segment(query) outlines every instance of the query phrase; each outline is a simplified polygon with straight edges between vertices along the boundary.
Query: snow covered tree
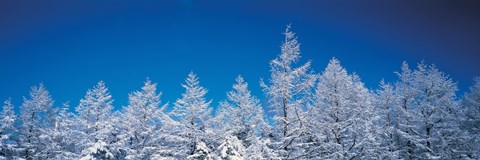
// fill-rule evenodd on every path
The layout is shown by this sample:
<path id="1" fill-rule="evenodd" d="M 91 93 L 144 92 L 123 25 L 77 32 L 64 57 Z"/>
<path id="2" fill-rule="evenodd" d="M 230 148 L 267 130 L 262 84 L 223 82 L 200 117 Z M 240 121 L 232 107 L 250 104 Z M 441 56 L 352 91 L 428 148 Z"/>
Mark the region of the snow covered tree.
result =
<path id="1" fill-rule="evenodd" d="M 281 159 L 281 157 L 274 151 L 273 147 L 271 147 L 272 142 L 269 140 L 272 140 L 268 137 L 262 136 L 264 137 L 257 137 L 252 139 L 251 142 L 252 143 L 247 149 L 246 147 L 246 152 L 247 154 L 242 158 L 249 159 Z"/>
<path id="2" fill-rule="evenodd" d="M 108 144 L 101 139 L 100 139 L 95 142 L 95 143 L 84 150 L 82 152 L 83 158 L 82 156 L 81 160 L 99 160 L 110 159 L 114 159 L 114 154 L 112 153 L 110 148 Z"/>
<path id="3" fill-rule="evenodd" d="M 16 129 L 14 125 L 17 117 L 16 116 L 14 112 L 14 107 L 12 103 L 11 104 L 11 99 L 7 99 L 4 103 L 2 113 L 1 111 L 0 118 L 1 123 L 0 126 L 0 159 L 3 159 L 12 158 L 14 150 L 13 147 L 14 147 L 13 140 L 11 136 L 16 132 Z"/>
<path id="4" fill-rule="evenodd" d="M 271 73 L 270 84 L 266 84 L 261 80 L 261 85 L 269 99 L 270 107 L 275 111 L 274 120 L 275 121 L 274 134 L 275 140 L 278 144 L 275 149 L 285 159 L 295 158 L 304 156 L 304 152 L 303 150 L 307 146 L 303 146 L 305 138 L 304 137 L 310 132 L 305 131 L 306 128 L 304 124 L 305 111 L 307 104 L 310 100 L 311 96 L 311 92 L 316 80 L 316 76 L 310 72 L 310 61 L 297 67 L 297 64 L 300 58 L 300 46 L 294 33 L 290 30 L 290 26 L 287 27 L 284 33 L 285 39 L 281 47 L 281 54 L 276 58 L 270 62 Z"/>
<path id="5" fill-rule="evenodd" d="M 68 111 L 70 107 L 68 103 L 64 103 L 62 107 L 60 108 L 58 113 L 54 116 L 54 120 L 52 125 L 53 126 L 49 128 L 47 133 L 49 138 L 46 142 L 45 148 L 47 148 L 52 155 L 51 157 L 54 159 L 80 159 L 80 154 L 76 152 L 75 147 L 78 144 L 77 139 L 73 138 L 79 133 L 75 129 L 76 122 L 73 120 L 74 114 Z"/>
<path id="6" fill-rule="evenodd" d="M 413 128 L 413 119 L 419 117 L 418 115 L 413 115 L 417 113 L 409 111 L 411 109 L 409 101 L 413 96 L 411 90 L 413 84 L 414 78 L 413 73 L 410 69 L 408 63 L 404 62 L 401 68 L 401 72 L 397 74 L 399 78 L 399 82 L 395 82 L 395 92 L 397 96 L 396 98 L 398 102 L 395 109 L 396 119 L 395 125 L 397 137 L 396 142 L 398 148 L 397 149 L 401 157 L 404 157 L 408 159 L 413 159 L 414 157 L 413 148 L 416 137 L 410 135 L 411 129 L 409 128 Z"/>
<path id="7" fill-rule="evenodd" d="M 397 101 L 395 93 L 394 86 L 388 83 L 386 83 L 382 80 L 376 94 L 374 100 L 376 113 L 375 117 L 377 117 L 376 122 L 377 122 L 378 130 L 376 130 L 376 134 L 382 139 L 375 139 L 379 145 L 376 151 L 381 153 L 377 157 L 384 159 L 398 159 L 399 157 L 397 150 L 396 143 L 396 128 L 395 124 L 396 120 L 395 108 L 397 103 Z"/>
<path id="8" fill-rule="evenodd" d="M 317 117 L 316 128 L 317 137 L 323 141 L 319 156 L 328 159 L 351 159 L 360 158 L 364 153 L 365 145 L 369 142 L 370 128 L 373 124 L 370 118 L 372 110 L 372 102 L 370 94 L 356 75 L 348 75 L 347 71 L 342 67 L 337 59 L 333 58 L 327 66 L 325 70 L 320 77 L 316 88 L 315 107 L 313 115 Z"/>
<path id="9" fill-rule="evenodd" d="M 467 112 L 467 122 L 469 126 L 469 131 L 475 134 L 480 134 L 480 77 L 476 77 L 474 80 L 474 83 L 470 88 L 469 92 L 465 94 L 465 95 L 462 101 L 462 105 L 463 105 Z"/>
<path id="10" fill-rule="evenodd" d="M 462 121 L 462 126 L 463 130 L 466 130 L 469 139 L 468 146 L 469 147 L 465 150 L 469 150 L 469 158 L 476 159 L 480 158 L 480 150 L 478 146 L 480 145 L 480 77 L 476 77 L 474 80 L 474 83 L 470 88 L 469 92 L 465 94 L 461 102 L 464 112 L 464 118 Z"/>
<path id="11" fill-rule="evenodd" d="M 79 136 L 80 138 L 78 142 L 79 150 L 81 151 L 84 158 L 97 157 L 109 158 L 112 159 L 114 153 L 111 153 L 110 149 L 112 142 L 114 138 L 113 129 L 114 122 L 111 116 L 111 112 L 113 108 L 112 104 L 113 102 L 112 97 L 110 94 L 103 81 L 99 81 L 93 89 L 89 89 L 86 94 L 84 98 L 80 100 L 80 104 L 76 108 L 78 115 L 76 120 L 79 123 L 78 128 L 81 134 Z"/>
<path id="12" fill-rule="evenodd" d="M 165 135 L 172 120 L 163 111 L 167 106 L 166 104 L 160 107 L 161 103 L 160 99 L 161 93 L 157 93 L 156 88 L 157 84 L 147 80 L 141 90 L 134 92 L 129 95 L 129 105 L 125 107 L 121 125 L 125 128 L 125 130 L 122 136 L 124 145 L 127 152 L 127 159 L 150 159 L 150 156 L 159 148 L 158 146 L 163 142 L 162 139 Z"/>
<path id="13" fill-rule="evenodd" d="M 203 141 L 200 141 L 195 143 L 195 148 L 191 154 L 187 156 L 187 159 L 192 159 L 209 160 L 213 160 L 218 157 L 218 156 L 214 154 L 211 150 Z"/>
<path id="14" fill-rule="evenodd" d="M 353 83 L 355 87 L 354 93 L 359 95 L 352 99 L 358 100 L 352 104 L 362 107 L 361 108 L 359 113 L 357 113 L 358 119 L 356 123 L 357 134 L 361 135 L 356 137 L 359 148 L 361 148 L 364 150 L 359 150 L 354 157 L 360 157 L 360 159 L 376 159 L 380 158 L 384 159 L 392 157 L 382 146 L 384 142 L 385 138 L 381 135 L 383 129 L 381 125 L 383 119 L 381 115 L 384 114 L 383 110 L 375 108 L 374 94 L 367 89 L 364 84 L 356 73 L 354 73 L 350 76 L 352 76 Z"/>
<path id="15" fill-rule="evenodd" d="M 266 124 L 263 119 L 263 113 L 262 106 L 260 106 L 259 101 L 256 97 L 252 96 L 248 89 L 248 85 L 240 75 L 236 79 L 237 83 L 233 85 L 233 90 L 227 93 L 227 100 L 220 103 L 219 111 L 218 115 L 223 118 L 225 118 L 223 123 L 228 127 L 228 132 L 234 135 L 242 141 L 247 146 L 249 146 L 248 138 L 260 132 L 260 131 Z"/>
<path id="16" fill-rule="evenodd" d="M 403 63 L 402 68 L 402 72 L 398 74 L 400 81 L 395 84 L 396 92 L 398 101 L 396 110 L 397 116 L 398 145 L 400 150 L 400 156 L 410 159 L 420 159 L 443 158 L 450 159 L 453 153 L 451 146 L 453 133 L 458 128 L 455 124 L 454 120 L 456 109 L 455 99 L 456 85 L 450 78 L 440 71 L 433 65 L 429 66 L 421 62 L 414 71 L 410 70 L 407 63 Z"/>
<path id="17" fill-rule="evenodd" d="M 224 145 L 232 144 L 229 142 L 237 142 L 233 140 L 227 139 L 233 137 L 239 140 L 239 141 L 244 148 L 248 148 L 252 145 L 258 145 L 251 142 L 258 138 L 264 133 L 261 133 L 267 125 L 263 118 L 263 110 L 258 99 L 254 95 L 253 97 L 248 89 L 248 83 L 244 81 L 243 77 L 239 76 L 235 79 L 237 83 L 233 85 L 233 90 L 227 93 L 227 100 L 220 103 L 218 114 L 216 118 L 220 118 L 220 122 L 216 122 L 223 125 L 224 127 L 220 136 L 227 138 L 223 143 L 228 143 L 221 146 L 227 147 Z M 243 148 L 241 151 L 235 152 L 242 156 L 249 157 L 251 156 L 247 154 L 252 154 L 252 152 L 247 151 L 245 152 Z"/>
<path id="18" fill-rule="evenodd" d="M 310 67 L 310 61 L 305 63 L 301 62 L 300 44 L 288 25 L 283 33 L 285 38 L 281 45 L 281 53 L 270 62 L 270 76 L 268 81 L 261 80 L 260 84 L 266 96 L 265 106 L 251 92 L 247 83 L 242 76 L 238 76 L 232 90 L 227 92 L 227 98 L 214 107 L 206 97 L 208 90 L 201 86 L 197 75 L 190 71 L 182 87 L 186 90 L 171 108 L 160 100 L 162 94 L 157 91 L 157 84 L 147 79 L 139 90 L 128 94 L 128 105 L 119 110 L 114 110 L 112 96 L 102 80 L 89 90 L 72 113 L 67 102 L 62 107 L 53 107 L 54 102 L 43 84 L 31 87 L 28 97 L 24 97 L 18 116 L 10 99 L 5 100 L 0 117 L 0 160 L 13 159 L 23 160 L 44 159 L 122 160 L 177 159 L 235 160 L 242 159 L 300 159 L 408 159 L 480 159 L 480 77 L 476 77 L 469 91 L 460 99 L 456 98 L 457 85 L 449 76 L 442 72 L 434 65 L 427 65 L 423 61 L 414 68 L 410 68 L 406 61 L 402 64 L 400 72 L 395 72 L 399 79 L 393 83 L 387 83 L 382 80 L 378 89 L 368 90 L 357 74 L 348 72 L 336 58 L 332 58 L 321 74 L 315 74 Z M 265 113 L 262 107 L 267 107 L 273 111 Z"/>
<path id="19" fill-rule="evenodd" d="M 24 150 L 22 155 L 25 159 L 42 158 L 50 158 L 47 151 L 46 153 L 43 146 L 44 139 L 48 138 L 48 134 L 46 134 L 46 129 L 52 125 L 51 121 L 53 109 L 52 108 L 54 102 L 48 92 L 42 83 L 38 86 L 31 87 L 30 96 L 28 99 L 24 97 L 24 101 L 21 107 L 21 121 L 22 123 L 21 128 L 19 131 L 20 136 L 21 146 Z"/>
<path id="20" fill-rule="evenodd" d="M 178 143 L 182 143 L 178 147 L 176 151 L 178 154 L 183 155 L 198 157 L 198 156 L 203 157 L 198 154 L 208 154 L 212 153 L 208 142 L 209 138 L 207 135 L 207 121 L 211 115 L 211 109 L 209 106 L 212 100 L 206 101 L 204 96 L 208 91 L 200 85 L 197 76 L 192 72 L 190 72 L 186 79 L 186 84 L 181 85 L 185 89 L 185 93 L 182 94 L 182 98 L 179 99 L 175 102 L 173 112 L 172 110 L 171 115 L 178 119 L 182 126 L 176 127 L 182 131 L 178 132 L 180 138 Z"/>
<path id="21" fill-rule="evenodd" d="M 239 160 L 244 159 L 243 156 L 245 153 L 245 146 L 244 146 L 242 141 L 237 138 L 236 136 L 229 135 L 225 138 L 223 143 L 219 146 L 217 150 L 221 153 L 219 154 L 221 159 L 230 160 Z"/>

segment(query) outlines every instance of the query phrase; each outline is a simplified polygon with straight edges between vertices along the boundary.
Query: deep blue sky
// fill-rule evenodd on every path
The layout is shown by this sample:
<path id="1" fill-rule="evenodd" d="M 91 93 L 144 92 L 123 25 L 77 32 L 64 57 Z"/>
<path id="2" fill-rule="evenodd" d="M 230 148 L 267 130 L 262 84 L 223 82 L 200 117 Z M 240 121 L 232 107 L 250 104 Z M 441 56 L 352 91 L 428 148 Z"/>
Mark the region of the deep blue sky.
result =
<path id="1" fill-rule="evenodd" d="M 403 60 L 414 66 L 423 59 L 428 63 L 433 63 L 459 83 L 459 96 L 471 85 L 473 77 L 480 75 L 480 5 L 473 1 L 444 1 L 440 0 L 408 1 L 348 1 L 344 0 L 288 1 L 246 1 L 236 2 L 220 0 L 209 1 L 201 0 L 134 1 L 27 1 L 5 0 L 0 2 L 0 101 L 11 97 L 17 106 L 21 104 L 22 96 L 27 96 L 30 86 L 43 82 L 55 100 L 57 106 L 66 101 L 76 106 L 87 90 L 101 80 L 105 81 L 113 96 L 117 107 L 127 104 L 127 94 L 140 88 L 147 77 L 158 84 L 158 89 L 163 92 L 162 100 L 171 104 L 184 92 L 180 85 L 191 70 L 199 75 L 202 85 L 209 89 L 208 98 L 214 98 L 214 106 L 225 97 L 225 93 L 230 90 L 236 76 L 241 73 L 249 83 L 254 94 L 263 99 L 258 79 L 269 77 L 269 61 L 279 54 L 285 26 L 291 23 L 302 45 L 303 62 L 309 59 L 313 61 L 313 70 L 321 73 L 331 57 L 337 57 L 349 72 L 357 72 L 369 88 L 376 89 L 379 81 L 383 78 L 391 82 L 396 80 L 394 72 L 399 70 Z"/>

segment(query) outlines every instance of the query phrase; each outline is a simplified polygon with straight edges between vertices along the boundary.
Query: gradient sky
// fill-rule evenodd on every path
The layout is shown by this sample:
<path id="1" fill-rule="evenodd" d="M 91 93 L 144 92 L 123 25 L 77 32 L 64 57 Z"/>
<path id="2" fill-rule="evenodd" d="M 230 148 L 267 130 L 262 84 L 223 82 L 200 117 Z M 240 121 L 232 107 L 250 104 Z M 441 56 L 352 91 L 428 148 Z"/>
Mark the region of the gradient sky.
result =
<path id="1" fill-rule="evenodd" d="M 429 64 L 434 62 L 439 69 L 452 77 L 458 83 L 460 90 L 458 95 L 462 95 L 472 83 L 473 77 L 480 75 L 480 4 L 473 1 L 414 0 L 368 1 L 326 0 L 306 1 L 258 0 L 235 2 L 227 0 L 211 0 L 125 1 L 121 0 L 109 1 L 52 1 L 2 0 L 0 6 L 0 101 L 11 97 L 16 107 L 21 104 L 23 96 L 28 96 L 29 87 L 43 82 L 58 105 L 69 100 L 72 107 L 76 106 L 87 90 L 101 80 L 105 81 L 115 100 L 114 104 L 117 108 L 127 104 L 127 94 L 140 88 L 147 77 L 158 84 L 158 89 L 163 92 L 162 100 L 171 104 L 185 91 L 180 85 L 191 70 L 197 73 L 203 86 L 209 89 L 208 98 L 214 98 L 213 106 L 226 97 L 225 93 L 230 90 L 237 74 L 243 75 L 255 95 L 264 100 L 259 83 L 260 78 L 269 78 L 269 61 L 279 54 L 285 26 L 291 23 L 301 43 L 302 61 L 312 60 L 314 72 L 321 73 L 331 57 L 337 57 L 349 72 L 357 72 L 369 89 L 376 89 L 381 78 L 393 83 L 396 79 L 394 72 L 399 70 L 403 60 L 414 66 L 423 59 Z"/>

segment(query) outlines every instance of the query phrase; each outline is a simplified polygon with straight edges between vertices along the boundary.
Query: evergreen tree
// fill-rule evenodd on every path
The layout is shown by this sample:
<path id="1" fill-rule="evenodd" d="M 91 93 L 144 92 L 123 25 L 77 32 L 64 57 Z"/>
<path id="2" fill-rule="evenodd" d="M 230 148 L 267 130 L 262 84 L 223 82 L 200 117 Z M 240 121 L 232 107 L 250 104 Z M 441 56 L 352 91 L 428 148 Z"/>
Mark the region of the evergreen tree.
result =
<path id="1" fill-rule="evenodd" d="M 28 99 L 24 97 L 24 101 L 21 107 L 21 120 L 22 124 L 19 132 L 20 136 L 21 146 L 24 150 L 21 154 L 26 159 L 46 159 L 51 158 L 49 154 L 48 150 L 45 150 L 43 142 L 49 138 L 46 132 L 48 128 L 52 125 L 51 121 L 53 109 L 52 108 L 54 102 L 48 92 L 42 83 L 38 86 L 31 87 L 30 96 Z"/>
<path id="2" fill-rule="evenodd" d="M 248 83 L 244 81 L 243 77 L 239 76 L 235 79 L 237 83 L 233 85 L 233 90 L 227 93 L 227 100 L 220 103 L 219 111 L 217 118 L 220 118 L 220 121 L 216 123 L 223 125 L 224 127 L 222 134 L 219 136 L 228 138 L 222 143 L 231 142 L 235 142 L 237 141 L 227 139 L 233 137 L 239 140 L 243 148 L 248 148 L 253 145 L 257 145 L 252 143 L 263 134 L 265 134 L 261 132 L 267 127 L 267 125 L 263 118 L 263 110 L 261 105 L 256 97 L 252 96 L 250 90 L 248 90 Z M 236 152 L 242 156 L 250 157 L 251 152 L 241 149 L 243 150 Z"/>
<path id="3" fill-rule="evenodd" d="M 275 148 L 279 155 L 286 159 L 296 158 L 304 156 L 304 150 L 308 144 L 304 142 L 307 135 L 305 124 L 305 109 L 311 97 L 311 91 L 314 85 L 316 78 L 314 74 L 310 73 L 310 61 L 300 66 L 296 67 L 297 63 L 300 58 L 300 46 L 294 33 L 290 31 L 291 26 L 287 26 L 285 33 L 284 31 L 285 40 L 281 46 L 281 54 L 276 58 L 270 62 L 271 73 L 270 84 L 265 84 L 262 80 L 261 85 L 269 99 L 270 107 L 275 111 L 274 119 L 275 123 L 274 130 L 274 140 L 278 143 Z"/>
<path id="4" fill-rule="evenodd" d="M 79 140 L 78 142 L 83 159 L 84 158 L 100 157 L 104 158 L 113 159 L 115 154 L 110 150 L 114 139 L 113 128 L 114 122 L 112 119 L 111 112 L 113 108 L 112 104 L 113 102 L 112 97 L 110 94 L 103 81 L 99 81 L 93 89 L 89 89 L 86 94 L 84 98 L 80 100 L 80 104 L 75 108 L 78 114 L 77 119 L 78 124 L 78 128 L 80 131 Z"/>
<path id="5" fill-rule="evenodd" d="M 401 80 L 395 84 L 398 103 L 396 113 L 398 114 L 397 121 L 398 140 L 397 144 L 400 150 L 401 156 L 409 159 L 454 158 L 452 154 L 456 154 L 451 149 L 453 143 L 451 137 L 456 134 L 454 133 L 458 128 L 454 121 L 456 107 L 455 100 L 456 84 L 447 76 L 442 73 L 433 65 L 428 66 L 422 62 L 418 65 L 416 70 L 410 70 L 407 63 L 402 64 L 402 72 L 398 74 Z"/>
<path id="6" fill-rule="evenodd" d="M 327 67 L 320 77 L 316 89 L 315 108 L 314 112 L 317 117 L 317 132 L 319 139 L 323 139 L 320 156 L 327 159 L 352 159 L 359 158 L 363 156 L 366 145 L 369 141 L 371 133 L 372 122 L 370 118 L 372 111 L 372 103 L 371 96 L 368 91 L 359 80 L 358 76 L 354 75 L 348 75 L 347 71 L 342 67 L 337 59 L 333 58 L 327 66 Z"/>
<path id="7" fill-rule="evenodd" d="M 377 121 L 378 129 L 377 133 L 381 139 L 377 139 L 378 143 L 380 143 L 380 148 L 377 149 L 377 152 L 381 152 L 380 153 L 379 157 L 386 159 L 397 159 L 399 158 L 396 141 L 396 128 L 395 123 L 397 122 L 396 118 L 395 109 L 397 102 L 395 93 L 394 86 L 388 83 L 386 83 L 382 80 L 379 87 L 380 87 L 375 95 L 375 110 L 377 110 L 375 118 L 376 117 L 380 118 Z"/>
<path id="8" fill-rule="evenodd" d="M 45 147 L 51 151 L 53 155 L 53 159 L 80 159 L 80 154 L 75 150 L 75 146 L 76 146 L 78 142 L 76 138 L 75 138 L 78 133 L 75 129 L 76 123 L 73 118 L 74 118 L 74 114 L 68 111 L 70 107 L 68 103 L 64 103 L 62 107 L 60 108 L 58 113 L 54 117 L 53 125 L 48 131 L 49 137 L 51 137 L 47 143 L 49 144 Z"/>
<path id="9" fill-rule="evenodd" d="M 181 130 L 178 132 L 180 144 L 176 152 L 181 155 L 185 156 L 194 157 L 204 157 L 198 154 L 212 154 L 211 149 L 208 142 L 210 140 L 208 136 L 207 125 L 206 123 L 211 115 L 211 109 L 209 106 L 212 101 L 206 101 L 204 96 L 208 91 L 200 85 L 197 76 L 192 72 L 190 72 L 186 80 L 186 84 L 182 85 L 183 88 L 185 88 L 185 93 L 182 94 L 182 98 L 179 99 L 175 102 L 173 112 L 172 110 L 171 115 L 178 119 L 181 125 L 176 128 Z"/>
<path id="10" fill-rule="evenodd" d="M 467 151 L 467 156 L 473 159 L 477 159 L 480 158 L 480 150 L 478 146 L 480 145 L 480 77 L 476 77 L 474 80 L 474 84 L 470 87 L 469 92 L 465 94 L 461 102 L 464 111 L 463 115 L 464 119 L 462 119 L 462 130 L 467 131 L 464 134 L 468 142 L 465 147 L 465 151 Z"/>
<path id="11" fill-rule="evenodd" d="M 224 140 L 224 142 L 220 144 L 217 150 L 220 152 L 219 157 L 219 158 L 227 160 L 242 160 L 245 154 L 245 147 L 242 142 L 241 140 L 240 140 L 236 137 L 231 135 L 227 135 L 227 136 Z"/>
<path id="12" fill-rule="evenodd" d="M 0 118 L 0 123 L 1 121 L 0 128 L 0 159 L 7 159 L 7 158 L 11 159 L 14 153 L 15 149 L 13 138 L 15 131 L 16 133 L 16 128 L 14 125 L 17 117 L 16 116 L 14 112 L 14 107 L 12 103 L 11 104 L 11 99 L 7 99 L 4 103 L 2 113 L 1 111 Z"/>
<path id="13" fill-rule="evenodd" d="M 474 80 L 474 83 L 470 88 L 469 92 L 465 94 L 465 95 L 462 101 L 462 105 L 463 105 L 466 111 L 467 122 L 467 126 L 470 132 L 477 135 L 480 134 L 480 77 L 476 77 Z"/>
<path id="14" fill-rule="evenodd" d="M 160 107 L 161 103 L 160 98 L 162 93 L 157 93 L 157 84 L 147 80 L 141 90 L 134 92 L 129 95 L 129 105 L 124 108 L 125 112 L 122 117 L 122 122 L 121 124 L 125 129 L 122 136 L 125 150 L 127 150 L 127 159 L 150 159 L 150 156 L 156 152 L 162 142 L 161 138 L 165 136 L 166 127 L 171 124 L 171 119 L 163 111 L 168 105 L 164 105 Z"/>
<path id="15" fill-rule="evenodd" d="M 113 153 L 112 153 L 110 148 L 108 144 L 101 139 L 98 139 L 98 140 L 87 148 L 82 151 L 82 156 L 81 160 L 95 160 L 114 159 L 115 157 Z"/>

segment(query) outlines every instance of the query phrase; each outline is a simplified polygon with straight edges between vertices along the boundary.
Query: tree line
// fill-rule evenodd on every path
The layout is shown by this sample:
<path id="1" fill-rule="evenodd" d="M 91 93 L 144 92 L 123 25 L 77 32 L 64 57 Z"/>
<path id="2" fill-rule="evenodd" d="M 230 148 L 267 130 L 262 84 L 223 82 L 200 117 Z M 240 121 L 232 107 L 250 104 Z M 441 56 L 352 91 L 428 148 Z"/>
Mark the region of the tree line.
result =
<path id="1" fill-rule="evenodd" d="M 480 78 L 476 78 L 470 90 L 462 97 L 456 97 L 457 85 L 449 76 L 442 72 L 434 65 L 429 65 L 422 62 L 413 68 L 404 62 L 397 73 L 398 79 L 390 83 L 382 81 L 376 90 L 367 89 L 357 74 L 347 72 L 338 59 L 332 58 L 323 72 L 315 74 L 310 68 L 311 62 L 300 63 L 300 44 L 288 25 L 284 33 L 285 39 L 281 46 L 281 53 L 274 59 L 270 61 L 270 78 L 259 82 L 268 101 L 264 107 L 256 96 L 252 95 L 242 76 L 238 76 L 232 90 L 227 93 L 227 98 L 218 105 L 216 114 L 212 113 L 212 101 L 205 98 L 208 90 L 201 86 L 197 75 L 191 72 L 182 86 L 186 91 L 175 102 L 171 111 L 164 110 L 170 105 L 161 102 L 161 93 L 157 91 L 157 84 L 147 79 L 142 88 L 128 95 L 128 105 L 117 111 L 113 111 L 112 98 L 105 83 L 101 81 L 87 92 L 85 96 L 75 108 L 76 113 L 69 112 L 68 102 L 58 107 L 54 106 L 54 101 L 43 84 L 31 88 L 29 96 L 24 98 L 20 108 L 20 113 L 16 114 L 10 99 L 5 100 L 0 117 L 0 159 L 204 159 L 420 159 L 480 159 Z M 267 115 L 272 115 L 273 123 L 267 121 Z"/>

